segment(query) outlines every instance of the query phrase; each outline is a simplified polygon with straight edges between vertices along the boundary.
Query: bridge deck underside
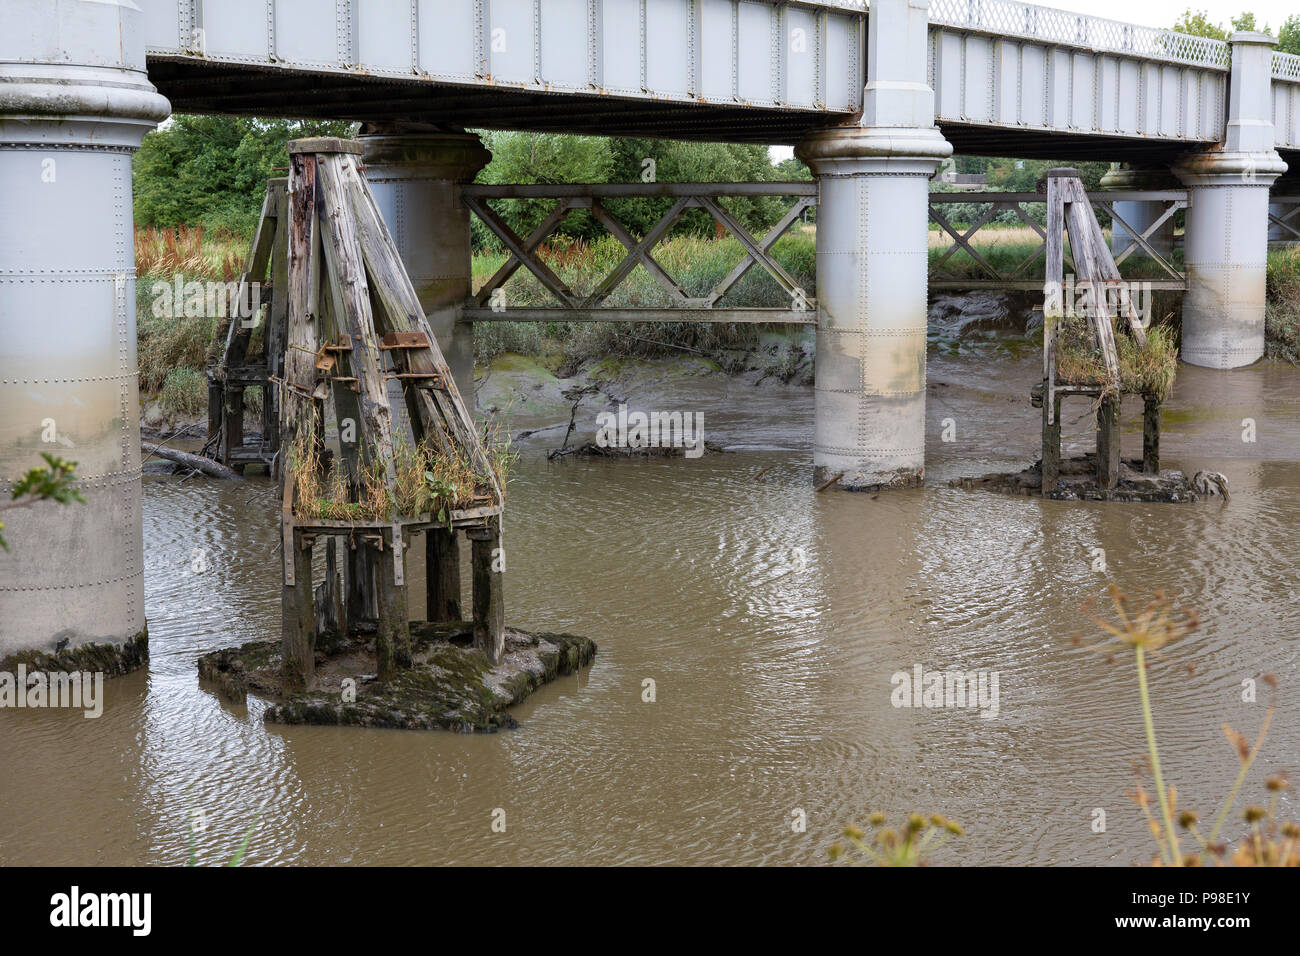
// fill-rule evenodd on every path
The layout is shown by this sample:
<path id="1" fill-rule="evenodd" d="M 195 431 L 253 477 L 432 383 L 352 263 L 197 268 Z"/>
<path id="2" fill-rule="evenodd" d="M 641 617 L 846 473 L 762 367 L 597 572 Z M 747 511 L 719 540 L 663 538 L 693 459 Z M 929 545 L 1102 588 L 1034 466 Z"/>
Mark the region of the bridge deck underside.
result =
<path id="1" fill-rule="evenodd" d="M 638 137 L 760 143 L 797 143 L 809 130 L 855 120 L 854 114 L 713 104 L 679 100 L 551 93 L 500 86 L 463 85 L 329 72 L 282 71 L 180 58 L 149 57 L 149 78 L 177 112 L 383 121 L 394 120 L 440 123 L 471 127 Z"/>
<path id="2" fill-rule="evenodd" d="M 512 88 L 407 81 L 353 74 L 293 72 L 201 60 L 150 56 L 148 76 L 178 112 L 380 121 L 389 120 L 440 123 L 471 127 L 655 138 L 794 145 L 813 129 L 858 122 L 858 113 L 834 113 L 599 95 L 542 92 Z M 1188 151 L 1214 144 L 1123 136 L 942 122 L 938 124 L 958 154 L 1069 160 L 1098 160 L 1167 165 Z M 1300 169 L 1300 151 L 1282 149 L 1281 154 L 1294 170 Z"/>

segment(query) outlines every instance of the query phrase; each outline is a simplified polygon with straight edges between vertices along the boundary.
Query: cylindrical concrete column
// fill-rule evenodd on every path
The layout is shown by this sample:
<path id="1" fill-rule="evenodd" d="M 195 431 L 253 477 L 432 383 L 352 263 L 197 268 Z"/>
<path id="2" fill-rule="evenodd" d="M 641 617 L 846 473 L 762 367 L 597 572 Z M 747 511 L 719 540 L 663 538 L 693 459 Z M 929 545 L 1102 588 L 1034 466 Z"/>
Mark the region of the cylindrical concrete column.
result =
<path id="1" fill-rule="evenodd" d="M 1142 191 L 1180 188 L 1178 181 L 1167 169 L 1134 167 L 1126 163 L 1114 167 L 1102 177 L 1100 184 L 1103 189 Z M 1167 204 L 1156 201 L 1126 201 L 1113 202 L 1114 212 L 1139 234 L 1143 233 L 1166 212 Z M 1117 256 L 1130 246 L 1136 245 L 1129 257 L 1147 257 L 1147 251 L 1135 242 L 1133 233 L 1118 221 L 1113 221 L 1111 245 L 1113 254 Z M 1174 237 L 1174 217 L 1170 216 L 1146 239 L 1157 253 L 1167 258 L 1172 252 Z"/>
<path id="2" fill-rule="evenodd" d="M 9 551 L 0 551 L 0 659 L 19 650 L 57 651 L 91 643 L 127 645 L 126 663 L 136 663 L 145 630 L 131 170 L 131 157 L 145 133 L 170 113 L 169 103 L 147 82 L 141 10 L 133 4 L 7 0 L 0 6 L 0 332 L 0 498 L 8 499 L 14 480 L 42 463 L 42 451 L 77 462 L 76 479 L 86 504 L 45 502 L 4 512 Z"/>
<path id="3" fill-rule="evenodd" d="M 1183 158 L 1173 170 L 1188 188 L 1190 204 L 1186 222 L 1185 257 L 1189 288 L 1184 296 L 1181 357 L 1187 363 L 1213 368 L 1234 368 L 1250 364 L 1264 356 L 1265 304 L 1269 187 L 1287 167 L 1274 148 L 1271 94 L 1271 48 L 1277 40 L 1265 34 L 1244 32 L 1232 34 L 1232 69 L 1225 140 L 1219 149 Z"/>
<path id="4" fill-rule="evenodd" d="M 361 131 L 367 180 L 408 272 L 433 331 L 462 396 L 472 413 L 474 405 L 472 328 L 457 324 L 458 308 L 472 291 L 471 248 L 469 209 L 460 200 L 460 187 L 471 180 L 492 158 L 476 135 L 405 124 L 367 124 Z"/>
<path id="5" fill-rule="evenodd" d="M 867 80 L 861 126 L 825 129 L 808 135 L 795 152 L 816 174 L 820 191 L 817 244 L 817 303 L 815 479 L 820 482 L 841 474 L 838 486 L 855 490 L 918 485 L 924 477 L 929 179 L 953 149 L 934 125 L 934 96 L 927 83 L 928 3 L 924 0 L 873 0 L 868 32 Z"/>
<path id="6" fill-rule="evenodd" d="M 814 461 L 818 483 L 843 472 L 838 486 L 856 490 L 919 485 L 924 475 L 927 321 L 929 177 L 952 148 L 936 130 L 840 128 L 813 133 L 798 146 L 798 156 L 814 170 L 820 186 L 817 241 L 816 439 Z"/>

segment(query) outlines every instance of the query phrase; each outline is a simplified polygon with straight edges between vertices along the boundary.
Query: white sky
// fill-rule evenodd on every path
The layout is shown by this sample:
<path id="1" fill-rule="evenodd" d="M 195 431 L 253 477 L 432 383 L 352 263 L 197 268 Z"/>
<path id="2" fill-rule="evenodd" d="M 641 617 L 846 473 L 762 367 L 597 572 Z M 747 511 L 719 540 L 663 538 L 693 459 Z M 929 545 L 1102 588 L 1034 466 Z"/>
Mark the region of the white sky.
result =
<path id="1" fill-rule="evenodd" d="M 1048 0 L 1040 5 L 1112 19 L 1144 26 L 1167 28 L 1172 26 L 1185 10 L 1204 11 L 1211 22 L 1230 30 L 1230 19 L 1248 11 L 1256 13 L 1256 23 L 1261 27 L 1268 26 L 1276 36 L 1281 23 L 1289 16 L 1300 13 L 1300 0 L 1137 0 Z M 794 154 L 791 146 L 771 146 L 769 152 L 773 162 L 780 162 Z"/>

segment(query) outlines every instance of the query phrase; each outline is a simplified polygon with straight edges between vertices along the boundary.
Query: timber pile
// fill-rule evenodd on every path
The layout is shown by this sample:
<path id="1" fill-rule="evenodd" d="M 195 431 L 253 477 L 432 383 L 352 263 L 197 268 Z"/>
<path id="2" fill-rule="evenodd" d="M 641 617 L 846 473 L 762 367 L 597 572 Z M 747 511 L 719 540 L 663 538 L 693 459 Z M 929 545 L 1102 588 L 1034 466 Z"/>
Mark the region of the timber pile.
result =
<path id="1" fill-rule="evenodd" d="M 1124 386 L 1111 303 L 1137 349 L 1147 349 L 1147 331 L 1133 303 L 1128 284 L 1121 277 L 1085 191 L 1077 168 L 1052 168 L 1046 175 L 1047 217 L 1044 310 L 1043 382 L 1031 394 L 1031 402 L 1042 409 L 1042 454 L 1039 469 L 1041 495 L 1051 496 L 1061 488 L 1061 405 L 1065 396 L 1086 396 L 1096 404 L 1095 483 L 1102 498 L 1112 497 L 1120 484 L 1120 411 Z M 1159 437 L 1161 404 L 1166 396 L 1151 390 L 1144 391 L 1143 452 L 1140 474 L 1159 475 Z M 1099 374 L 1089 375 L 1090 381 L 1064 380 L 1057 378 L 1063 356 L 1058 353 L 1065 332 L 1073 332 L 1068 341 L 1077 348 L 1080 341 L 1094 346 Z M 1067 234 L 1076 277 L 1075 288 L 1082 292 L 1082 308 L 1063 302 L 1064 241 Z"/>
<path id="2" fill-rule="evenodd" d="M 359 166 L 360 144 L 328 137 L 290 142 L 290 170 L 282 207 L 277 200 L 263 212 L 276 214 L 275 236 L 285 236 L 284 268 L 272 287 L 284 291 L 285 322 L 282 361 L 270 364 L 267 380 L 276 396 L 283 558 L 283 621 L 280 656 L 285 691 L 310 691 L 316 684 L 316 651 L 346 642 L 349 635 L 373 633 L 378 681 L 388 684 L 412 664 L 405 556 L 413 534 L 425 535 L 429 617 L 432 622 L 459 621 L 460 578 L 458 532 L 470 538 L 473 569 L 473 644 L 495 666 L 505 655 L 500 528 L 504 497 L 499 479 L 443 357 Z M 323 538 L 327 546 L 327 573 L 319 588 L 312 589 L 312 548 Z M 397 381 L 408 415 L 396 423 L 389 399 L 389 381 Z M 228 333 L 227 363 L 238 359 L 235 329 Z M 338 433 L 327 442 L 327 419 Z"/>
<path id="3" fill-rule="evenodd" d="M 287 267 L 288 251 L 287 207 L 287 178 L 270 178 L 258 225 L 240 281 L 235 301 L 219 321 L 209 354 L 208 379 L 208 434 L 203 454 L 240 473 L 249 463 L 260 463 L 270 468 L 279 449 L 279 394 L 267 384 L 282 375 L 288 311 Z M 254 442 L 244 433 L 245 388 L 260 387 L 262 392 L 262 421 L 260 434 Z M 256 329 L 263 331 L 260 349 L 251 350 Z"/>
<path id="4" fill-rule="evenodd" d="M 1208 492 L 1176 470 L 1161 470 L 1159 460 L 1161 408 L 1171 389 L 1176 362 L 1168 329 L 1146 327 L 1134 306 L 1128 283 L 1122 278 L 1085 191 L 1077 168 L 1051 168 L 1039 189 L 1047 192 L 1047 223 L 1045 241 L 1043 380 L 1030 391 L 1033 407 L 1042 407 L 1042 452 L 1039 462 L 1019 472 L 953 479 L 952 486 L 1063 499 L 1181 502 L 1197 501 Z M 1061 402 L 1068 397 L 1086 397 L 1093 403 L 1096 417 L 1096 452 L 1063 461 L 1061 457 Z M 1120 410 L 1124 393 L 1141 395 L 1143 402 L 1143 451 L 1141 460 L 1120 461 Z M 1071 258 L 1082 303 L 1064 302 L 1064 263 Z"/>

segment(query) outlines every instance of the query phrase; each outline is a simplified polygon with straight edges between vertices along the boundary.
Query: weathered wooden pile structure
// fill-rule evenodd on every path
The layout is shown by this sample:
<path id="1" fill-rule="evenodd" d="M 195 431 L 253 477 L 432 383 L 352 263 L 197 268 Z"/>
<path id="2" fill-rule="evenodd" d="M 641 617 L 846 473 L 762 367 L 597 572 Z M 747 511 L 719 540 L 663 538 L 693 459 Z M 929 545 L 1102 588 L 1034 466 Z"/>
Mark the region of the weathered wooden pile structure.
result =
<path id="1" fill-rule="evenodd" d="M 260 219 L 238 287 L 233 309 L 221 319 L 209 356 L 208 379 L 208 435 L 204 451 L 210 457 L 241 473 L 246 465 L 256 462 L 271 467 L 279 448 L 279 392 L 266 386 L 271 379 L 282 376 L 288 309 L 288 203 L 285 178 L 269 179 Z M 251 386 L 262 387 L 262 427 L 255 443 L 245 435 L 245 389 Z M 256 329 L 262 328 L 261 349 L 250 351 Z"/>
<path id="2" fill-rule="evenodd" d="M 1147 346 L 1146 328 L 1133 302 L 1129 284 L 1121 278 L 1076 168 L 1053 168 L 1046 175 L 1047 198 L 1044 303 L 1043 382 L 1033 390 L 1033 404 L 1042 406 L 1041 494 L 1055 493 L 1061 478 L 1061 404 L 1066 396 L 1085 396 L 1096 404 L 1096 485 L 1105 492 L 1114 491 L 1120 480 L 1120 409 L 1126 383 L 1122 380 L 1114 316 L 1121 317 L 1139 349 Z M 1144 403 L 1142 473 L 1155 475 L 1159 472 L 1159 437 L 1162 396 L 1149 390 L 1142 392 Z M 1091 348 L 1095 359 L 1091 373 L 1072 380 L 1061 377 L 1062 341 L 1067 341 L 1072 349 Z M 1080 303 L 1064 302 L 1064 240 L 1067 235 Z"/>
<path id="3" fill-rule="evenodd" d="M 274 428 L 263 432 L 276 440 L 282 494 L 283 598 L 282 658 L 285 689 L 312 687 L 318 637 L 373 632 L 379 680 L 386 680 L 411 662 L 405 555 L 415 533 L 425 535 L 428 616 L 431 621 L 460 620 L 461 582 L 457 531 L 470 538 L 473 569 L 473 641 L 495 665 L 504 655 L 500 522 L 504 500 L 500 478 L 456 386 L 359 166 L 360 143 L 326 138 L 290 142 L 290 177 L 270 184 L 247 275 L 256 278 L 268 264 L 272 274 L 266 353 L 267 405 L 275 410 Z M 243 415 L 239 390 L 257 375 L 243 370 L 239 323 L 232 322 L 217 387 L 223 390 L 220 448 L 237 464 L 246 453 L 232 419 Z M 314 590 L 312 552 L 326 543 L 325 578 Z M 396 422 L 389 396 L 399 395 L 408 413 Z M 338 570 L 337 548 L 343 547 L 343 584 Z M 277 308 L 283 308 L 283 331 L 277 331 Z"/>

